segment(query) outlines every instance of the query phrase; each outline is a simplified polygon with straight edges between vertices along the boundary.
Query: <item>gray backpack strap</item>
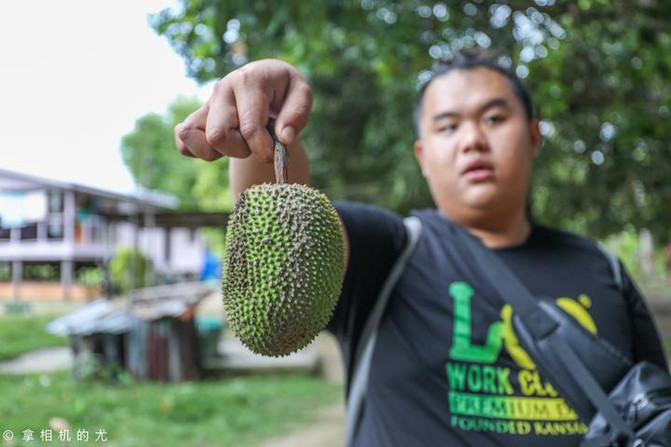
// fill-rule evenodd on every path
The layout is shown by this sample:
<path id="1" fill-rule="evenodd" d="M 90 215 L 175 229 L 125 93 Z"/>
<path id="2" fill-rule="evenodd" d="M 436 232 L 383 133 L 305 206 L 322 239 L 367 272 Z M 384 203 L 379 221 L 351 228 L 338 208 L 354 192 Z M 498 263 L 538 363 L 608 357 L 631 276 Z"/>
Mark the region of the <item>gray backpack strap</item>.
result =
<path id="1" fill-rule="evenodd" d="M 597 243 L 597 246 L 604 255 L 608 261 L 610 265 L 614 279 L 619 289 L 623 291 L 624 286 L 621 268 L 618 258 L 608 249 L 603 245 L 601 243 Z"/>
<path id="2" fill-rule="evenodd" d="M 421 234 L 421 221 L 416 217 L 412 216 L 404 219 L 407 236 L 406 243 L 381 289 L 374 307 L 368 318 L 358 345 L 354 359 L 353 371 L 347 400 L 346 435 L 346 446 L 351 446 L 358 427 L 364 405 L 372 356 L 376 340 L 378 328 L 393 288 L 405 269 L 405 265 L 416 246 Z"/>

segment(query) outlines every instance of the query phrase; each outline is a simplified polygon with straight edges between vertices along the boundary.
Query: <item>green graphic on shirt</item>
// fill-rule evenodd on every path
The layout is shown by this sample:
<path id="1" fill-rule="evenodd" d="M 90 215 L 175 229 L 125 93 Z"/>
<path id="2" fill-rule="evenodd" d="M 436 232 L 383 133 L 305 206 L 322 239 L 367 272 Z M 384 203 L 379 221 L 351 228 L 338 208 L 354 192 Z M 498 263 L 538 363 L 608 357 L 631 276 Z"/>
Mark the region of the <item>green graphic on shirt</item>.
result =
<path id="1" fill-rule="evenodd" d="M 452 346 L 449 352 L 450 357 L 455 360 L 468 361 L 493 364 L 499 356 L 503 343 L 503 323 L 499 321 L 491 324 L 488 330 L 486 342 L 484 346 L 479 346 L 471 344 L 471 329 L 472 325 L 471 312 L 471 299 L 474 293 L 473 289 L 468 283 L 462 282 L 453 282 L 449 288 L 449 293 L 454 300 L 454 313 L 453 336 Z"/>
<path id="2" fill-rule="evenodd" d="M 458 391 L 463 391 L 467 389 L 474 392 L 478 392 L 496 394 L 504 394 L 511 395 L 515 393 L 509 378 L 510 372 L 510 368 L 506 368 L 489 366 L 482 366 L 473 364 L 453 363 L 450 362 L 446 364 L 446 370 L 451 390 Z"/>
<path id="3" fill-rule="evenodd" d="M 450 361 L 445 364 L 445 372 L 449 387 L 447 398 L 451 415 L 450 425 L 464 431 L 494 432 L 504 434 L 552 436 L 581 435 L 587 431 L 587 427 L 559 395 L 549 381 L 543 380 L 534 363 L 519 343 L 512 323 L 513 309 L 509 304 L 504 304 L 500 312 L 500 320 L 490 323 L 486 330 L 485 344 L 481 345 L 473 339 L 472 299 L 475 293 L 473 288 L 466 282 L 458 281 L 450 284 L 448 292 L 453 301 L 453 336 L 449 354 Z M 577 299 L 562 297 L 555 299 L 556 304 L 592 333 L 597 333 L 597 328 L 588 311 L 591 301 L 587 295 L 580 295 Z M 495 365 L 504 347 L 517 367 L 514 368 Z"/>
<path id="4" fill-rule="evenodd" d="M 568 421 L 577 419 L 576 413 L 560 398 L 542 398 L 499 396 L 489 396 L 466 393 L 451 392 L 448 394 L 451 413 L 460 415 L 521 420 Z"/>

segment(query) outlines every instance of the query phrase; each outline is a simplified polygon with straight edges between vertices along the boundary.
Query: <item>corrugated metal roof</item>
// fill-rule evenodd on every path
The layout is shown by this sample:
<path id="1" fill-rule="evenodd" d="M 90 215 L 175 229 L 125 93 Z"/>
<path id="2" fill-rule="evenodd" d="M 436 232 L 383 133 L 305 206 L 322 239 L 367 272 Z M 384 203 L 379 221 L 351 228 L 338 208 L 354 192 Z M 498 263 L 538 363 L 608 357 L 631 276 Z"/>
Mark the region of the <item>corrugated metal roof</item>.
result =
<path id="1" fill-rule="evenodd" d="M 130 330 L 134 317 L 128 313 L 127 309 L 121 309 L 115 311 L 96 320 L 87 321 L 70 334 L 85 335 L 90 335 L 95 333 L 118 334 L 124 333 Z"/>
<path id="2" fill-rule="evenodd" d="M 128 298 L 111 301 L 106 299 L 100 299 L 84 305 L 71 313 L 51 322 L 47 326 L 47 331 L 54 334 L 63 335 L 89 335 L 99 333 L 117 334 L 128 332 L 135 320 L 155 320 L 163 318 L 177 318 L 185 315 L 194 308 L 207 296 L 213 292 L 212 288 L 202 283 L 183 283 L 179 284 L 160 286 L 136 290 Z"/>
<path id="3" fill-rule="evenodd" d="M 148 206 L 166 209 L 177 209 L 179 204 L 178 200 L 175 196 L 155 191 L 147 190 L 141 190 L 138 194 L 134 195 L 112 191 L 90 186 L 41 177 L 16 171 L 9 170 L 0 168 L 0 190 L 13 191 L 20 191 L 48 187 L 66 190 L 72 190 L 95 196 L 103 197 L 115 200 L 121 202 L 127 202 L 142 206 Z"/>
<path id="4" fill-rule="evenodd" d="M 98 299 L 80 307 L 72 312 L 47 324 L 46 328 L 49 333 L 60 335 L 67 335 L 71 333 L 76 332 L 81 328 L 88 325 L 91 322 L 103 318 L 111 312 L 114 308 L 113 302 L 105 299 Z"/>

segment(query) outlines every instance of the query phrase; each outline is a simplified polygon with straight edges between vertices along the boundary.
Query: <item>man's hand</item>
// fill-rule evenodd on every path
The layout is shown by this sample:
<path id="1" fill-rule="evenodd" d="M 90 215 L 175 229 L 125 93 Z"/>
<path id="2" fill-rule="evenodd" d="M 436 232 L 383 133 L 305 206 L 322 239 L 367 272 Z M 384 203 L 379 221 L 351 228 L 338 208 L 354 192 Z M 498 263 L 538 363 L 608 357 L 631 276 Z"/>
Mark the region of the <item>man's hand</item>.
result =
<path id="1" fill-rule="evenodd" d="M 260 60 L 246 65 L 230 73 L 216 84 L 209 100 L 183 122 L 175 126 L 175 139 L 177 147 L 183 155 L 199 158 L 210 161 L 226 156 L 238 158 L 245 158 L 252 154 L 261 162 L 270 163 L 273 159 L 273 148 L 272 139 L 266 128 L 270 117 L 276 117 L 275 132 L 281 142 L 285 145 L 291 144 L 307 124 L 312 102 L 312 92 L 305 78 L 295 67 L 278 60 Z"/>

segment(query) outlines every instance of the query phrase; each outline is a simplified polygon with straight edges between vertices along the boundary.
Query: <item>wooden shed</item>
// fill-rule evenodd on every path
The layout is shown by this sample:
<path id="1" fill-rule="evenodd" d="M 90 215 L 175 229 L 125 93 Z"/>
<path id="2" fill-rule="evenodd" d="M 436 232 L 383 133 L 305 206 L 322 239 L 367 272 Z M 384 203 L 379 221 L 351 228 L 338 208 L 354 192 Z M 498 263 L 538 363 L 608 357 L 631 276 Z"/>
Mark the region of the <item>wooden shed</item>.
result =
<path id="1" fill-rule="evenodd" d="M 201 378 L 203 370 L 203 361 L 200 350 L 199 336 L 194 317 L 197 305 L 214 290 L 210 287 L 200 282 L 159 286 L 136 290 L 128 298 L 113 301 L 102 299 L 86 304 L 75 311 L 50 323 L 46 329 L 50 332 L 69 336 L 74 357 L 73 372 L 75 377 L 105 377 L 115 379 L 121 370 L 140 380 L 176 382 Z"/>

